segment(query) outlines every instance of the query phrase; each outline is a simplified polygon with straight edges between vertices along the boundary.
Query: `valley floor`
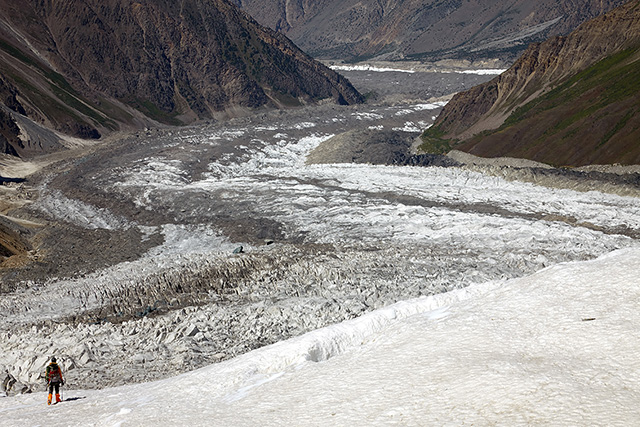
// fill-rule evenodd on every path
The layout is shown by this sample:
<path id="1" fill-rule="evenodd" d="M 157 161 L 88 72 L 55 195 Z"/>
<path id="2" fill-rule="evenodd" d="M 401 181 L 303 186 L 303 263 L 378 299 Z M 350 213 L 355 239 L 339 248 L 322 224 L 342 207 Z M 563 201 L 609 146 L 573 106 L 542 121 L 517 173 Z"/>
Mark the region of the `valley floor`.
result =
<path id="1" fill-rule="evenodd" d="M 392 131 L 415 137 L 431 123 L 443 104 L 425 97 L 443 95 L 468 84 L 473 75 L 435 75 L 435 89 L 406 72 L 352 71 L 364 86 L 369 78 L 378 87 L 415 83 L 415 99 L 396 103 L 388 93 L 377 102 L 352 108 L 324 105 L 296 110 L 271 112 L 225 122 L 186 128 L 144 131 L 46 167 L 7 188 L 16 193 L 16 200 L 31 195 L 29 202 L 4 211 L 38 245 L 28 252 L 28 266 L 3 270 L 0 303 L 0 371 L 13 394 L 22 390 L 41 391 L 43 366 L 54 353 L 67 372 L 69 389 L 97 389 L 158 380 L 226 360 L 228 364 L 253 350 L 368 314 L 400 301 L 501 284 L 563 263 L 591 260 L 614 251 L 637 248 L 640 229 L 640 200 L 636 175 L 556 171 L 506 160 L 503 164 L 426 167 L 361 164 L 306 164 L 306 155 L 333 136 L 354 129 Z"/>

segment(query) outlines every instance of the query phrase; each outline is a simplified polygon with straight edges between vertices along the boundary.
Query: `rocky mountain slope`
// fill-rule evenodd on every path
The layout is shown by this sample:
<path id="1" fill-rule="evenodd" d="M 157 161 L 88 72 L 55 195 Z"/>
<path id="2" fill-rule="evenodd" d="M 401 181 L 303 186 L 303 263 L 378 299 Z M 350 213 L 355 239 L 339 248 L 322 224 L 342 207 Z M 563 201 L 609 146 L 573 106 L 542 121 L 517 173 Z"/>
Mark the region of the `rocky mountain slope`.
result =
<path id="1" fill-rule="evenodd" d="M 552 35 L 567 34 L 583 22 L 623 4 L 626 0 L 543 0 L 534 2 L 523 0 L 495 1 L 483 0 L 233 0 L 261 23 L 284 33 L 305 51 L 316 57 L 328 59 L 353 59 L 380 56 L 390 59 L 406 58 L 436 60 L 446 58 L 470 59 L 500 57 L 513 61 L 531 41 L 541 41 Z"/>
<path id="2" fill-rule="evenodd" d="M 506 156 L 526 158 L 555 165 L 576 166 L 597 163 L 638 164 L 640 160 L 640 1 L 632 1 L 603 16 L 585 23 L 567 37 L 557 37 L 540 44 L 533 44 L 511 68 L 493 80 L 456 95 L 444 109 L 433 126 L 423 135 L 425 152 L 448 150 L 452 144 L 459 150 L 486 157 Z"/>
<path id="3" fill-rule="evenodd" d="M 361 102 L 361 96 L 344 78 L 313 60 L 282 35 L 263 27 L 226 0 L 141 1 L 125 0 L 88 0 L 81 2 L 66 0 L 52 2 L 0 0 L 0 151 L 27 157 L 30 153 L 59 149 L 61 141 L 31 140 L 19 119 L 25 115 L 39 124 L 76 137 L 95 138 L 115 130 L 144 126 L 150 123 L 182 124 L 201 119 L 213 119 L 240 115 L 255 108 L 293 106 L 328 98 L 340 103 Z"/>

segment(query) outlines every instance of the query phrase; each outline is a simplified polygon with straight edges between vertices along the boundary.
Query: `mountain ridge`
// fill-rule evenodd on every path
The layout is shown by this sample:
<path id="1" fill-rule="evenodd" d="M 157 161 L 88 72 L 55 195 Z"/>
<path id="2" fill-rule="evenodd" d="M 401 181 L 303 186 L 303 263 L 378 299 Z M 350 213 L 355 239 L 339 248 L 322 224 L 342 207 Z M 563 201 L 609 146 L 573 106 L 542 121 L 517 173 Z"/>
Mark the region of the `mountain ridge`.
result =
<path id="1" fill-rule="evenodd" d="M 432 127 L 423 134 L 423 149 L 427 151 L 442 151 L 451 147 L 484 157 L 521 157 L 558 166 L 581 166 L 594 163 L 615 163 L 632 164 L 640 162 L 640 150 L 634 142 L 640 135 L 639 100 L 640 62 L 640 2 L 632 1 L 607 14 L 585 23 L 567 37 L 557 37 L 530 47 L 511 68 L 491 81 L 455 96 L 443 110 Z"/>
<path id="2" fill-rule="evenodd" d="M 92 138 L 121 129 L 139 128 L 155 124 L 181 125 L 196 121 L 232 117 L 260 108 L 283 108 L 328 99 L 344 104 L 362 102 L 362 97 L 346 79 L 313 60 L 282 35 L 261 26 L 227 0 L 186 0 L 176 3 L 170 1 L 90 0 L 79 3 L 69 0 L 50 2 L 28 0 L 20 5 L 11 0 L 2 0 L 0 19 L 0 75 L 5 84 L 0 86 L 0 93 L 6 94 L 2 116 L 23 114 L 44 126 L 72 136 Z M 41 150 L 24 143 L 18 145 L 14 138 L 2 140 L 3 151 L 27 155 Z"/>
<path id="3" fill-rule="evenodd" d="M 354 60 L 376 58 L 385 59 L 416 59 L 434 61 L 445 59 L 482 59 L 499 57 L 510 63 L 533 41 L 542 41 L 552 35 L 567 34 L 583 22 L 623 4 L 625 0 L 544 0 L 537 2 L 518 0 L 495 2 L 483 0 L 339 0 L 233 0 L 262 24 L 284 33 L 305 51 L 318 58 Z"/>

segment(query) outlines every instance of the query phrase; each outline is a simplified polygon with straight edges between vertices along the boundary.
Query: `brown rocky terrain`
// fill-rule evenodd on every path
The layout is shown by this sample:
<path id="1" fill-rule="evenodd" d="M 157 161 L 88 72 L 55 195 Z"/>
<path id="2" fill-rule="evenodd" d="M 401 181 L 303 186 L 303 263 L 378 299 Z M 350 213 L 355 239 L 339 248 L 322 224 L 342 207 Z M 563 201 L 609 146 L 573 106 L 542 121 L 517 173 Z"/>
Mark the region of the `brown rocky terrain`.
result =
<path id="1" fill-rule="evenodd" d="M 341 103 L 360 102 L 362 98 L 346 79 L 313 60 L 282 35 L 261 26 L 226 0 L 146 1 L 118 0 L 77 2 L 69 0 L 52 2 L 1 0 L 0 5 L 0 96 L 3 104 L 0 113 L 0 148 L 2 152 L 24 156 L 59 149 L 63 142 L 53 140 L 43 144 L 17 132 L 19 116 L 26 116 L 44 126 L 72 136 L 91 139 L 118 130 L 142 127 L 160 123 L 174 125 L 241 115 L 255 109 L 294 106 L 325 99 Z"/>
<path id="2" fill-rule="evenodd" d="M 432 128 L 425 132 L 423 149 L 427 151 L 447 150 L 452 146 L 479 156 L 492 157 L 504 156 L 525 158 L 558 166 L 577 166 L 612 163 L 633 164 L 640 162 L 640 147 L 637 142 L 640 138 L 640 36 L 640 2 L 633 1 L 603 16 L 585 23 L 567 37 L 555 37 L 543 43 L 532 45 L 512 67 L 493 80 L 456 95 L 443 110 Z"/>
<path id="3" fill-rule="evenodd" d="M 500 57 L 512 62 L 532 41 L 541 41 L 552 35 L 567 34 L 583 22 L 623 4 L 625 0 L 544 0 L 533 2 L 521 0 L 500 1 L 474 0 L 270 0 L 233 0 L 262 24 L 282 32 L 304 50 L 316 57 L 331 59 L 353 59 L 379 56 L 395 59 L 425 59 L 434 61 L 446 58 L 470 59 Z"/>

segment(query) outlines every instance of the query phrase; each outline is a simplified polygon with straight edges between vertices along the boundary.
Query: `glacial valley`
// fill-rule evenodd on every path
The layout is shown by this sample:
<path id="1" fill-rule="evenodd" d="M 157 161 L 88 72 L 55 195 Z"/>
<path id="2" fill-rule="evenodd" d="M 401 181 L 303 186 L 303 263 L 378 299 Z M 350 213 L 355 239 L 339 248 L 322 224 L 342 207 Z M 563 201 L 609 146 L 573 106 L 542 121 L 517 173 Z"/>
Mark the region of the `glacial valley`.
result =
<path id="1" fill-rule="evenodd" d="M 352 153 L 360 162 L 307 164 L 307 155 L 336 136 L 352 130 L 393 132 L 406 140 L 416 139 L 434 120 L 449 95 L 492 78 L 481 74 L 360 70 L 341 71 L 361 92 L 371 95 L 368 104 L 350 106 L 323 105 L 266 112 L 222 122 L 205 123 L 186 127 L 149 129 L 83 150 L 82 154 L 54 162 L 1 191 L 25 199 L 2 213 L 39 236 L 40 246 L 31 251 L 32 263 L 3 271 L 0 299 L 0 375 L 9 394 L 42 388 L 42 370 L 50 356 L 55 354 L 66 371 L 69 388 L 98 388 L 153 380 L 198 368 L 330 324 L 337 323 L 402 300 L 527 275 L 558 263 L 590 259 L 620 248 L 637 246 L 640 235 L 639 172 L 620 174 L 604 171 L 561 171 L 506 158 L 488 163 L 452 155 L 446 166 L 412 166 L 404 164 L 372 164 L 365 153 Z"/>

